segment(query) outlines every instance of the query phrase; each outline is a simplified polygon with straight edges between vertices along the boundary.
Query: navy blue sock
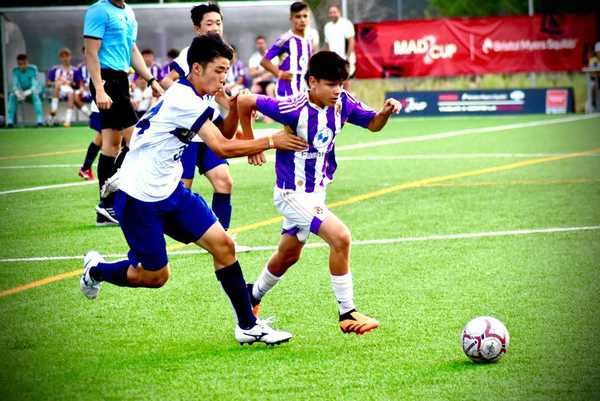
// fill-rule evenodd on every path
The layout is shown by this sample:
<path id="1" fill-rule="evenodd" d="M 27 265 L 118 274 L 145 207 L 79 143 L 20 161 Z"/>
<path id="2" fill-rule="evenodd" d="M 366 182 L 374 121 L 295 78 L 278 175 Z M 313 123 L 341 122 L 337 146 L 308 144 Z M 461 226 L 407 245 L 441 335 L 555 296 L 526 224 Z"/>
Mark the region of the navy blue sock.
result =
<path id="1" fill-rule="evenodd" d="M 103 262 L 90 269 L 90 275 L 94 280 L 101 281 L 105 281 L 119 286 L 128 287 L 134 287 L 127 281 L 127 270 L 131 264 L 128 259 L 118 261 L 109 263 L 110 262 Z"/>
<path id="2" fill-rule="evenodd" d="M 231 194 L 219 193 L 214 193 L 213 196 L 211 208 L 217 217 L 219 221 L 225 230 L 229 230 L 228 229 L 230 225 L 232 210 L 231 201 Z"/>
<path id="3" fill-rule="evenodd" d="M 87 170 L 91 168 L 94 161 L 98 154 L 100 150 L 100 147 L 93 142 L 91 142 L 88 147 L 82 168 L 83 170 Z"/>
<path id="4" fill-rule="evenodd" d="M 234 264 L 225 267 L 216 271 L 216 275 L 232 304 L 238 319 L 238 325 L 243 329 L 248 329 L 252 327 L 256 324 L 256 319 L 252 312 L 252 308 L 248 291 L 239 262 L 237 260 Z"/>

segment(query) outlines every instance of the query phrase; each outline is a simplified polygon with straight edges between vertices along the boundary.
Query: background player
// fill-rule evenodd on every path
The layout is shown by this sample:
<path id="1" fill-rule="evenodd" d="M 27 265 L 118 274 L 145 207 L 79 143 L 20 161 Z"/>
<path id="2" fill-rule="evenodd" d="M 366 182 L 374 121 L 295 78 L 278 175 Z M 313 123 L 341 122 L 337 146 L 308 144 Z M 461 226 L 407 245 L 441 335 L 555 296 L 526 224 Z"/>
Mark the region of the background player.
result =
<path id="1" fill-rule="evenodd" d="M 233 56 L 231 48 L 216 34 L 196 37 L 189 48 L 188 57 L 191 72 L 172 86 L 155 106 L 138 122 L 130 143 L 130 150 L 126 156 L 121 171 L 120 188 L 116 195 L 115 206 L 122 230 L 130 248 L 128 259 L 107 264 L 96 251 L 89 252 L 84 259 L 84 272 L 80 281 L 80 289 L 89 298 L 96 298 L 102 281 L 128 287 L 162 287 L 170 276 L 164 233 L 183 243 L 193 242 L 212 253 L 217 278 L 230 299 L 238 319 L 234 337 L 241 343 L 264 342 L 271 345 L 288 341 L 292 334 L 274 330 L 255 318 L 239 263 L 236 259 L 233 241 L 218 222 L 214 214 L 203 199 L 186 188 L 180 182 L 182 167 L 179 158 L 192 137 L 198 134 L 220 157 L 236 157 L 255 153 L 271 148 L 301 150 L 306 148 L 306 142 L 298 137 L 283 133 L 257 140 L 227 140 L 210 120 L 215 111 L 202 96 L 206 94 L 213 95 L 222 88 Z"/>
<path id="2" fill-rule="evenodd" d="M 362 334 L 377 328 L 379 324 L 376 320 L 357 311 L 353 298 L 353 284 L 349 261 L 351 241 L 350 231 L 340 219 L 328 210 L 325 201 L 327 184 L 332 181 L 337 165 L 334 151 L 335 139 L 346 122 L 363 127 L 375 132 L 383 129 L 391 114 L 400 111 L 400 103 L 394 99 L 386 100 L 382 109 L 378 113 L 360 103 L 341 87 L 348 76 L 348 63 L 334 52 L 324 51 L 315 54 L 310 60 L 307 80 L 310 90 L 289 98 L 275 99 L 259 95 L 242 95 L 238 100 L 240 120 L 245 135 L 252 138 L 251 113 L 256 110 L 288 127 L 310 144 L 308 150 L 299 152 L 277 150 L 276 155 L 276 185 L 274 191 L 274 203 L 284 218 L 282 234 L 278 248 L 251 288 L 253 305 L 258 306 L 262 298 L 281 278 L 288 268 L 297 262 L 310 233 L 320 236 L 330 247 L 329 267 L 333 290 L 339 306 L 339 324 L 342 332 Z"/>
<path id="3" fill-rule="evenodd" d="M 306 90 L 306 83 L 304 77 L 306 73 L 309 59 L 312 53 L 312 38 L 307 37 L 307 28 L 309 25 L 309 9 L 307 4 L 302 2 L 294 2 L 290 7 L 290 18 L 292 29 L 280 36 L 271 47 L 263 58 L 261 64 L 265 69 L 273 74 L 277 78 L 277 88 L 276 93 L 278 97 L 289 96 Z M 277 67 L 271 60 L 276 57 L 280 57 L 280 61 Z"/>
<path id="4" fill-rule="evenodd" d="M 192 187 L 196 166 L 200 173 L 205 175 L 213 188 L 213 194 L 211 206 L 223 227 L 227 230 L 230 224 L 232 212 L 231 195 L 233 188 L 233 182 L 227 161 L 219 157 L 207 146 L 201 142 L 195 141 L 185 150 L 181 160 L 184 168 L 182 180 L 187 189 Z M 196 35 L 203 35 L 209 33 L 216 33 L 223 36 L 223 18 L 220 8 L 214 3 L 197 5 L 191 9 L 191 17 Z M 183 48 L 179 55 L 171 64 L 172 70 L 161 82 L 162 87 L 167 88 L 178 78 L 187 76 L 189 72 L 189 67 L 187 63 L 187 54 L 188 48 Z M 218 120 L 216 123 L 224 134 L 229 134 L 237 129 L 237 111 L 229 107 L 229 100 L 221 90 L 213 99 L 225 108 L 228 108 L 230 113 L 235 113 L 235 126 L 225 127 Z"/>
<path id="5" fill-rule="evenodd" d="M 55 66 L 48 71 L 48 85 L 52 91 L 51 105 L 48 122 L 51 126 L 55 124 L 56 116 L 60 99 L 65 99 L 67 102 L 67 108 L 63 125 L 70 128 L 73 111 L 74 99 L 74 88 L 75 82 L 74 80 L 75 70 L 71 63 L 71 51 L 67 48 L 62 48 L 58 54 L 61 64 Z"/>

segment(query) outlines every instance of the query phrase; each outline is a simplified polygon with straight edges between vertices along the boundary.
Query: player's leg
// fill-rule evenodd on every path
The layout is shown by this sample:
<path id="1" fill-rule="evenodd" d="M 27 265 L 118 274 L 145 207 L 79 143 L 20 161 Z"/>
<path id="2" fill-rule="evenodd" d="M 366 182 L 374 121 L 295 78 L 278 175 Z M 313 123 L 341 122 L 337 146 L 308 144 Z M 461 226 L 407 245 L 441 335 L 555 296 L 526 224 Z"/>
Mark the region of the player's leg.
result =
<path id="1" fill-rule="evenodd" d="M 200 173 L 205 175 L 213 187 L 213 195 L 211 207 L 223 227 L 228 230 L 230 225 L 232 212 L 231 199 L 231 195 L 233 187 L 233 180 L 230 173 L 229 166 L 227 161 L 218 157 L 205 143 L 199 143 L 197 165 Z"/>
<path id="2" fill-rule="evenodd" d="M 56 114 L 58 109 L 60 92 L 60 85 L 57 83 L 55 83 L 52 96 L 51 99 L 51 103 L 48 121 L 48 124 L 52 126 L 55 124 L 56 120 Z"/>
<path id="3" fill-rule="evenodd" d="M 105 281 L 118 286 L 155 288 L 162 287 L 170 277 L 164 232 L 163 212 L 161 208 L 161 202 L 143 202 L 129 196 L 120 190 L 115 196 L 115 214 L 121 222 L 120 226 L 130 248 L 128 258 L 114 262 L 108 263 L 95 251 L 88 252 L 84 259 L 84 272 L 80 281 L 80 287 L 83 293 L 89 298 L 96 298 L 100 288 L 100 284 Z"/>
<path id="4" fill-rule="evenodd" d="M 101 131 L 101 138 L 102 144 L 97 166 L 97 174 L 100 191 L 107 179 L 114 175 L 116 171 L 115 166 L 115 161 L 121 145 L 121 136 L 118 130 L 110 128 L 103 128 Z M 97 213 L 114 223 L 118 223 L 113 208 L 114 194 L 110 194 L 107 198 L 101 200 L 99 204 L 96 208 Z"/>
<path id="5" fill-rule="evenodd" d="M 260 308 L 260 303 L 263 297 L 279 282 L 286 271 L 298 261 L 301 255 L 304 243 L 299 240 L 296 235 L 295 230 L 283 231 L 277 250 L 271 257 L 253 284 L 248 284 L 254 314 L 258 316 Z"/>
<path id="6" fill-rule="evenodd" d="M 131 126 L 121 131 L 121 135 L 124 143 L 122 144 L 121 149 L 117 156 L 115 160 L 115 169 L 117 170 L 121 167 L 126 155 L 129 150 L 128 145 L 130 141 L 135 126 Z"/>
<path id="7" fill-rule="evenodd" d="M 208 251 L 213 257 L 213 262 L 216 276 L 230 300 L 236 315 L 238 324 L 235 329 L 235 337 L 241 343 L 251 343 L 259 341 L 272 345 L 288 341 L 292 337 L 289 333 L 272 329 L 255 318 L 253 314 L 245 280 L 239 263 L 236 258 L 234 243 L 218 222 L 216 217 L 203 198 L 180 185 L 172 196 L 177 196 L 177 210 L 167 216 L 164 221 L 166 234 L 181 242 L 187 243 L 194 242 Z"/>
<path id="8" fill-rule="evenodd" d="M 349 264 L 351 241 L 351 235 L 350 231 L 347 227 L 338 217 L 333 214 L 329 214 L 320 225 L 318 231 L 318 235 L 330 246 L 329 267 L 333 291 L 338 303 L 340 318 L 340 327 L 343 332 L 348 333 L 353 332 L 360 335 L 373 330 L 380 326 L 378 321 L 357 311 L 354 303 L 353 288 L 353 282 Z"/>
<path id="9" fill-rule="evenodd" d="M 65 114 L 64 127 L 70 127 L 72 119 L 74 102 L 74 94 L 73 89 L 69 86 L 64 85 L 62 90 L 61 88 L 61 93 L 67 101 L 67 108 Z"/>
<path id="10" fill-rule="evenodd" d="M 94 176 L 92 170 L 92 165 L 95 159 L 100 151 L 102 143 L 101 129 L 100 122 L 100 116 L 98 112 L 93 112 L 90 116 L 89 123 L 89 127 L 95 131 L 95 134 L 93 139 L 88 146 L 84 161 L 79 171 L 78 175 L 83 178 L 87 180 L 93 180 Z"/>
<path id="11" fill-rule="evenodd" d="M 6 123 L 7 127 L 13 127 L 15 122 L 15 118 L 17 105 L 17 98 L 15 94 L 11 92 L 9 95 L 7 111 L 7 119 Z"/>
<path id="12" fill-rule="evenodd" d="M 44 123 L 43 108 L 42 102 L 40 94 L 33 93 L 31 96 L 35 114 L 36 116 L 36 123 L 38 127 L 42 127 Z"/>

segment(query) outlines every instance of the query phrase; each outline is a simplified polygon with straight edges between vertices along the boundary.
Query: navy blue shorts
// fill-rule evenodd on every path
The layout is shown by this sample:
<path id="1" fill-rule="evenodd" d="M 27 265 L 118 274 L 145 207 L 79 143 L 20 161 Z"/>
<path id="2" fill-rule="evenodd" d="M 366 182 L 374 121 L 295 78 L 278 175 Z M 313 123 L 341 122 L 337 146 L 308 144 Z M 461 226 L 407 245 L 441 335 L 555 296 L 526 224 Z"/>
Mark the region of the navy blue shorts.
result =
<path id="1" fill-rule="evenodd" d="M 204 234 L 217 220 L 211 209 L 202 197 L 186 188 L 180 183 L 174 192 L 166 199 L 156 202 L 146 202 L 138 200 L 121 191 L 116 192 L 114 208 L 122 230 L 130 248 L 128 256 L 131 264 L 136 267 L 139 262 L 147 270 L 158 270 L 167 264 L 168 260 L 166 248 L 165 234 L 178 241 L 184 243 L 194 242 L 201 238 Z"/>
<path id="2" fill-rule="evenodd" d="M 208 171 L 222 164 L 229 164 L 227 160 L 219 158 L 204 142 L 190 142 L 182 154 L 181 160 L 183 167 L 182 179 L 193 179 L 195 174 L 195 167 L 197 167 L 200 174 L 204 174 Z"/>
<path id="3" fill-rule="evenodd" d="M 89 121 L 89 128 L 93 129 L 94 131 L 99 132 L 101 131 L 101 127 L 100 114 L 99 112 L 93 112 L 90 114 Z"/>

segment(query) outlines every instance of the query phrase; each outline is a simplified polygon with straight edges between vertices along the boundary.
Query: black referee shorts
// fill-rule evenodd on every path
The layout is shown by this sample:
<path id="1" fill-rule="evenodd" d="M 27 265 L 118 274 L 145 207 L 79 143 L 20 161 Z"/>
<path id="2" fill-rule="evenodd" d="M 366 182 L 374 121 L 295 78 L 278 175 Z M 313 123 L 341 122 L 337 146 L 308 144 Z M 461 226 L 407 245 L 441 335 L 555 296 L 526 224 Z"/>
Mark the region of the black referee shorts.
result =
<path id="1" fill-rule="evenodd" d="M 104 83 L 104 88 L 106 92 L 111 98 L 113 102 L 111 108 L 107 110 L 100 109 L 100 125 L 102 129 L 110 129 L 121 130 L 135 125 L 138 120 L 137 116 L 131 102 L 129 90 L 129 83 L 127 73 L 123 71 L 118 71 L 110 69 L 101 69 L 101 77 Z M 90 83 L 90 91 L 94 100 L 96 99 L 96 92 L 93 83 Z"/>

